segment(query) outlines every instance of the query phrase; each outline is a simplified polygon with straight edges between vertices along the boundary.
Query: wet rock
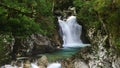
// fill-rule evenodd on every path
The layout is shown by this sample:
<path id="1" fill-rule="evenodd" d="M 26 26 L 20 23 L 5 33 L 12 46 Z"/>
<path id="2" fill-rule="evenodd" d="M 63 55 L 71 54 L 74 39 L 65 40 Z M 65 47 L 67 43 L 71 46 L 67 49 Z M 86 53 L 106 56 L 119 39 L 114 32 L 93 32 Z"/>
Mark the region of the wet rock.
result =
<path id="1" fill-rule="evenodd" d="M 89 68 L 89 66 L 84 62 L 80 60 L 76 60 L 76 62 L 74 62 L 74 64 L 75 68 Z"/>
<path id="2" fill-rule="evenodd" d="M 55 10 L 54 13 L 54 15 L 58 16 L 62 16 L 62 11 L 59 10 Z"/>
<path id="3" fill-rule="evenodd" d="M 14 44 L 15 40 L 14 40 L 13 36 L 12 36 L 8 34 L 0 34 L 0 65 L 3 65 L 5 63 L 9 63 L 10 59 L 11 59 L 11 55 L 10 55 L 13 49 Z"/>
<path id="4" fill-rule="evenodd" d="M 31 68 L 31 65 L 29 60 L 26 60 L 23 64 L 23 68 Z"/>
<path id="5" fill-rule="evenodd" d="M 52 43 L 49 39 L 48 37 L 47 39 L 47 37 L 40 34 L 32 34 L 31 36 L 25 39 L 20 39 L 16 41 L 18 42 L 14 43 L 18 45 L 15 45 L 13 52 L 14 54 L 15 52 L 16 57 L 25 56 L 36 56 L 38 54 L 42 53 L 51 52 L 55 50 L 57 48 L 55 47 L 56 43 L 55 45 L 53 41 Z"/>
<path id="6" fill-rule="evenodd" d="M 42 56 L 42 57 L 38 59 L 38 66 L 42 68 L 46 68 L 48 64 L 48 60 L 46 56 Z"/>
<path id="7" fill-rule="evenodd" d="M 39 66 L 39 68 L 47 68 L 44 66 Z"/>
<path id="8" fill-rule="evenodd" d="M 50 52 L 54 51 L 55 48 L 53 47 L 51 41 L 46 37 L 39 34 L 34 34 L 36 35 L 32 35 L 31 38 L 33 40 L 33 44 L 32 53 L 33 55 L 36 54 L 48 52 Z"/>
<path id="9" fill-rule="evenodd" d="M 86 68 L 84 67 L 88 68 L 86 67 L 91 68 L 120 68 L 120 57 L 119 52 L 114 44 L 113 45 L 112 38 L 104 31 L 107 29 L 103 28 L 99 30 L 98 30 L 95 28 L 90 28 L 88 29 L 87 30 L 87 34 L 92 45 L 89 47 L 85 47 L 80 49 L 80 51 L 74 56 L 70 58 L 72 60 L 68 62 L 70 63 L 67 62 L 69 61 L 65 60 L 66 61 L 62 62 L 64 67 L 74 68 Z M 73 66 L 74 67 L 69 67 L 69 66 Z M 83 67 L 82 66 L 83 64 Z"/>

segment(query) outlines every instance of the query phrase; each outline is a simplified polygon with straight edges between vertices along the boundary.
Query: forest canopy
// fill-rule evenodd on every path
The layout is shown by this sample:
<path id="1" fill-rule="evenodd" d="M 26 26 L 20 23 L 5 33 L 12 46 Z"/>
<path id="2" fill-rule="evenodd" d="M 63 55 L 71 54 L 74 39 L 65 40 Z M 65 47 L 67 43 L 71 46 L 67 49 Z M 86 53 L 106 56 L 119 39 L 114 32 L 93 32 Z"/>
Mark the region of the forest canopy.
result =
<path id="1" fill-rule="evenodd" d="M 48 33 L 52 31 L 54 27 L 53 20 L 54 17 L 52 15 L 52 2 L 43 0 L 12 0 L 14 1 L 8 0 L 1 0 L 0 3 L 0 21 L 1 19 L 0 25 L 1 23 L 0 28 L 0 32 L 3 33 L 10 33 L 15 36 L 21 36 L 19 35 L 23 36 L 26 35 L 24 36 L 31 35 L 33 33 L 39 32 L 44 35 L 48 35 L 50 34 Z"/>

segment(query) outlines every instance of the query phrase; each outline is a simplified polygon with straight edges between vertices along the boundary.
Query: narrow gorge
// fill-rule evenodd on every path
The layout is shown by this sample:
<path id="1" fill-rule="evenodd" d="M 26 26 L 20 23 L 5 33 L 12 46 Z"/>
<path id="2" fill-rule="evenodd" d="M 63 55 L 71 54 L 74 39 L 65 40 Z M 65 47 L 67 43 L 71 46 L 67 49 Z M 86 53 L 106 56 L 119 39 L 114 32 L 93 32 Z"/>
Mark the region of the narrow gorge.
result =
<path id="1" fill-rule="evenodd" d="M 118 0 L 64 0 L 59 0 L 61 1 L 53 0 L 20 0 L 22 1 L 16 0 L 1 0 L 0 3 L 0 57 L 0 67 L 3 68 L 120 68 L 120 26 L 119 28 L 120 22 L 120 1 Z"/>

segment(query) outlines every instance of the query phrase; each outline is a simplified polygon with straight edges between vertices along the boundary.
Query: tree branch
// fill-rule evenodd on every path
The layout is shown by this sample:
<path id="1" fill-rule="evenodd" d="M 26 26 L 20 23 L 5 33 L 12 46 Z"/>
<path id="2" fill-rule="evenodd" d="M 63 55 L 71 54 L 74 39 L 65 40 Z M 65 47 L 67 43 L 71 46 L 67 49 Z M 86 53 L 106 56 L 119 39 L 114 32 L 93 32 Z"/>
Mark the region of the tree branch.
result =
<path id="1" fill-rule="evenodd" d="M 32 17 L 33 13 L 29 13 L 23 12 L 20 10 L 10 7 L 7 6 L 1 3 L 0 2 L 0 6 L 6 8 L 4 9 L 12 10 L 16 12 L 20 13 L 27 16 Z"/>

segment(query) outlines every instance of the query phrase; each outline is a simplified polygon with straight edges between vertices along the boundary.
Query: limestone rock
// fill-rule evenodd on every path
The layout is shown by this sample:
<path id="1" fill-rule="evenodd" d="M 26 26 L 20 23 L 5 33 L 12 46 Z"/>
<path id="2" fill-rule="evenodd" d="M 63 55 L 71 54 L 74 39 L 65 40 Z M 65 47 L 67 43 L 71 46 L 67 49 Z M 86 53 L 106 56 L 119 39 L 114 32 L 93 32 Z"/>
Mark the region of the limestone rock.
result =
<path id="1" fill-rule="evenodd" d="M 75 68 L 89 68 L 89 67 L 85 62 L 78 60 L 74 63 Z"/>
<path id="2" fill-rule="evenodd" d="M 89 47 L 85 47 L 80 49 L 80 50 L 75 56 L 71 57 L 71 62 L 70 60 L 68 64 L 67 60 L 65 60 L 63 65 L 64 67 L 67 66 L 66 68 L 69 68 L 67 67 L 72 65 L 74 67 L 68 67 L 71 68 L 86 68 L 84 67 L 89 68 L 120 68 L 120 56 L 119 52 L 116 47 L 113 43 L 112 41 L 112 37 L 106 32 L 106 28 L 105 27 L 101 27 L 101 29 L 92 28 L 86 29 L 87 31 L 87 36 L 88 36 L 90 41 L 92 45 Z"/>
<path id="3" fill-rule="evenodd" d="M 23 68 L 31 68 L 30 62 L 31 61 L 27 60 L 23 63 Z"/>
<path id="4" fill-rule="evenodd" d="M 55 50 L 57 48 L 53 46 L 56 45 L 48 39 L 50 38 L 47 38 L 47 37 L 40 34 L 32 34 L 31 36 L 25 39 L 18 40 L 18 43 L 16 48 L 14 48 L 16 53 L 15 53 L 17 57 L 24 56 L 32 56 L 30 55 L 34 56 L 41 53 L 51 52 Z"/>
<path id="5" fill-rule="evenodd" d="M 42 57 L 38 59 L 38 66 L 45 67 L 47 67 L 48 63 L 48 60 L 46 56 L 42 56 Z"/>

